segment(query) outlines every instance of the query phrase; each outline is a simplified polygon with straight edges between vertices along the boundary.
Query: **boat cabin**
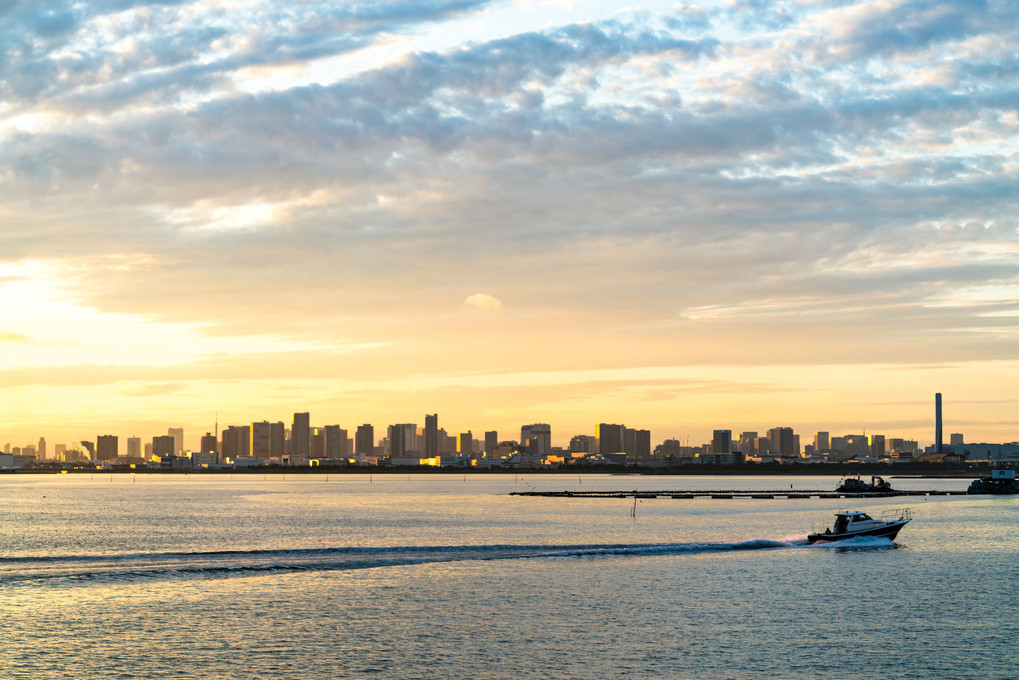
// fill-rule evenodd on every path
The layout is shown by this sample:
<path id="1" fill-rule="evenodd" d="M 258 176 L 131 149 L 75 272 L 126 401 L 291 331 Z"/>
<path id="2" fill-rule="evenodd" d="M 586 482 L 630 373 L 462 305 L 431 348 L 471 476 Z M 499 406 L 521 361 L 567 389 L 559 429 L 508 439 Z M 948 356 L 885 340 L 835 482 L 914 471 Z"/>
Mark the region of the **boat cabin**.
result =
<path id="1" fill-rule="evenodd" d="M 836 535 L 861 530 L 868 528 L 876 521 L 865 513 L 860 511 L 853 511 L 851 512 L 837 513 L 837 517 L 833 531 Z"/>

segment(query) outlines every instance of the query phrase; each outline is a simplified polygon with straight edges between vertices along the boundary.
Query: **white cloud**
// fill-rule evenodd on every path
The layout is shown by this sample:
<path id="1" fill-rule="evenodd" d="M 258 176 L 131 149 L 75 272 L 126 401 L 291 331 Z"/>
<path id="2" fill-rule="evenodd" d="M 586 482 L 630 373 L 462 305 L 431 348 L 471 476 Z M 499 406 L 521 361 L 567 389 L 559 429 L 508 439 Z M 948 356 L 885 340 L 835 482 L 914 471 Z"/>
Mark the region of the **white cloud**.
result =
<path id="1" fill-rule="evenodd" d="M 468 296 L 464 301 L 464 305 L 467 309 L 485 312 L 490 312 L 498 310 L 503 307 L 503 303 L 498 299 L 490 295 L 482 293 L 479 293 Z"/>

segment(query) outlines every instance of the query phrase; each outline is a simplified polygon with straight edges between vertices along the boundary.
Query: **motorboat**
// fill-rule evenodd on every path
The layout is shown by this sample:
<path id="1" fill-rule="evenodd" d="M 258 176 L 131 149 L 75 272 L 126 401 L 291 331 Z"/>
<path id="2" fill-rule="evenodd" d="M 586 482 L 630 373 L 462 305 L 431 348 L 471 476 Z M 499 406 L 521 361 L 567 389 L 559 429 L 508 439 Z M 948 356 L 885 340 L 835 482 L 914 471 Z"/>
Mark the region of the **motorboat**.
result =
<path id="1" fill-rule="evenodd" d="M 808 534 L 807 539 L 808 543 L 824 542 L 833 542 L 861 536 L 882 537 L 894 540 L 901 528 L 912 519 L 909 508 L 903 508 L 884 512 L 878 520 L 861 511 L 841 511 L 836 514 L 836 520 L 833 527 L 827 529 L 822 533 L 816 533 Z"/>

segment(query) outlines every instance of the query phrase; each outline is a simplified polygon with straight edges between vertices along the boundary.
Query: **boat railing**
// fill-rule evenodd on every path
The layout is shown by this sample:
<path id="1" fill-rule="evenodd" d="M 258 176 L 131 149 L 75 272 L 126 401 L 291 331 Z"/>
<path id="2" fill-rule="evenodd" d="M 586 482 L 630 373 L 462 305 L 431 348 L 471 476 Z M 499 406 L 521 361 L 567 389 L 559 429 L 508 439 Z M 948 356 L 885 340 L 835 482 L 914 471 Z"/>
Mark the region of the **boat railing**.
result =
<path id="1" fill-rule="evenodd" d="M 909 508 L 900 508 L 896 509 L 892 509 L 884 512 L 880 515 L 880 520 L 885 522 L 907 520 L 911 519 L 911 513 Z"/>

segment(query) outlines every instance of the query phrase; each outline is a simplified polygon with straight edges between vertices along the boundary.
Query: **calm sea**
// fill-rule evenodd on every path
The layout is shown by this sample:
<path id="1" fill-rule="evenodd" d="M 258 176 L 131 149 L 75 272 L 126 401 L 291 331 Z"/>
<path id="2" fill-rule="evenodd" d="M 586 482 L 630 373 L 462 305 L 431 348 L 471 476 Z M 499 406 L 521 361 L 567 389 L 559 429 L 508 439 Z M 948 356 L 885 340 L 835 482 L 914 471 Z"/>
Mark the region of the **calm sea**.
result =
<path id="1" fill-rule="evenodd" d="M 866 501 L 661 499 L 633 500 L 510 497 L 510 490 L 642 489 L 834 489 L 838 478 L 568 476 L 330 475 L 145 476 L 145 475 L 0 476 L 0 678 L 542 678 L 1011 679 L 1019 677 L 1019 612 L 1015 590 L 1019 569 L 1019 498 L 917 497 Z M 915 518 L 894 543 L 880 538 L 842 546 L 806 546 L 805 534 L 830 522 L 839 505 L 874 513 L 908 504 Z M 966 480 L 892 480 L 896 488 L 965 489 Z"/>

